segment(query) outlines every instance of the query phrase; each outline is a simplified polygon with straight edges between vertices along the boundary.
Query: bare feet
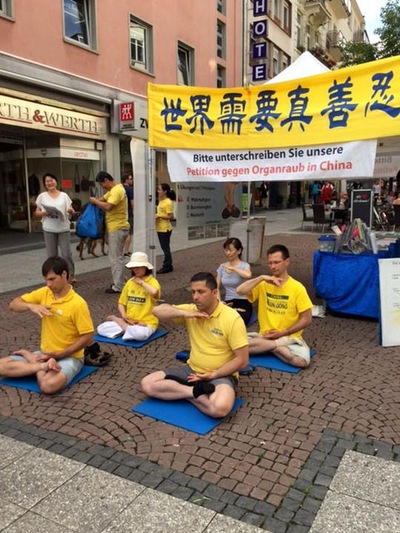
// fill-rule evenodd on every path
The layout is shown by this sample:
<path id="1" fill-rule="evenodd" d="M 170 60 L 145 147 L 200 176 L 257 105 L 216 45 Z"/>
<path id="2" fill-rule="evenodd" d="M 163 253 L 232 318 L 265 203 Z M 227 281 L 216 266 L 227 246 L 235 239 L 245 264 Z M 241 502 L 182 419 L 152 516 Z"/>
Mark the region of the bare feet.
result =
<path id="1" fill-rule="evenodd" d="M 292 337 L 284 336 L 277 339 L 275 339 L 276 345 L 277 347 L 282 346 L 288 346 L 294 344 L 302 345 L 303 343 L 299 338 L 295 337 Z"/>
<path id="2" fill-rule="evenodd" d="M 52 358 L 48 360 L 46 364 L 47 364 L 47 370 L 50 371 L 60 372 L 61 371 L 61 367 L 56 361 L 54 358 Z"/>

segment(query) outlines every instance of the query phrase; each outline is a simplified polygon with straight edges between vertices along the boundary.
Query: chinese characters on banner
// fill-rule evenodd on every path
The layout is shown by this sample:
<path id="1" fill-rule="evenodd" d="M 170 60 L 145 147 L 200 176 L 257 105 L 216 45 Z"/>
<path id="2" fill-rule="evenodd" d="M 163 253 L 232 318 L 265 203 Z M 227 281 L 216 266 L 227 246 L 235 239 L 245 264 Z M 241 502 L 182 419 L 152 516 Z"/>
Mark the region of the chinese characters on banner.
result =
<path id="1" fill-rule="evenodd" d="M 166 86 L 149 84 L 148 92 L 149 114 L 149 144 L 153 147 L 192 150 L 239 150 L 339 143 L 397 135 L 400 131 L 400 57 L 398 56 L 304 78 L 263 86 L 219 89 L 182 86 Z"/>

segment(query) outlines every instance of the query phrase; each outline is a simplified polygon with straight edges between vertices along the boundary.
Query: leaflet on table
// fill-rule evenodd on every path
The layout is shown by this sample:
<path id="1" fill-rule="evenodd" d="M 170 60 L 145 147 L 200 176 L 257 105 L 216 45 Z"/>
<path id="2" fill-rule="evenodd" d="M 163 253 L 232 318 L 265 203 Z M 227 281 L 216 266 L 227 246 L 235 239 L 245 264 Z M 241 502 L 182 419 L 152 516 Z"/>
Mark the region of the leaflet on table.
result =
<path id="1" fill-rule="evenodd" d="M 52 206 L 48 206 L 44 204 L 42 204 L 42 209 L 46 211 L 49 215 L 49 218 L 56 219 L 60 219 L 58 220 L 62 221 L 65 219 L 65 215 L 57 208 Z"/>

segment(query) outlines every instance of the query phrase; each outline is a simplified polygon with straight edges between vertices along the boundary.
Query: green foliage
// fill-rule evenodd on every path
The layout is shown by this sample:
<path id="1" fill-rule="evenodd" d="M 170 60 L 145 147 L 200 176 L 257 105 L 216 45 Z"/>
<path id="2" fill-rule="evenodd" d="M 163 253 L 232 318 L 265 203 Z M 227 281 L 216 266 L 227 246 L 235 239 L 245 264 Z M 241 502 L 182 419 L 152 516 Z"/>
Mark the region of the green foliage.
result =
<path id="1" fill-rule="evenodd" d="M 389 57 L 400 55 L 400 0 L 388 0 L 385 6 L 381 9 L 380 14 L 382 26 L 375 30 L 375 34 L 379 36 L 380 40 L 377 44 L 361 42 L 347 42 L 340 47 L 342 54 L 342 62 L 341 66 L 346 67 Z"/>
<path id="2" fill-rule="evenodd" d="M 382 8 L 380 12 L 382 27 L 378 28 L 375 32 L 380 38 L 379 49 L 380 49 L 379 58 L 381 59 L 398 55 L 400 55 L 400 0 L 389 0 L 386 5 Z"/>
<path id="3" fill-rule="evenodd" d="M 340 47 L 342 55 L 342 67 L 352 66 L 372 61 L 378 59 L 378 46 L 370 43 L 360 42 L 347 42 Z"/>

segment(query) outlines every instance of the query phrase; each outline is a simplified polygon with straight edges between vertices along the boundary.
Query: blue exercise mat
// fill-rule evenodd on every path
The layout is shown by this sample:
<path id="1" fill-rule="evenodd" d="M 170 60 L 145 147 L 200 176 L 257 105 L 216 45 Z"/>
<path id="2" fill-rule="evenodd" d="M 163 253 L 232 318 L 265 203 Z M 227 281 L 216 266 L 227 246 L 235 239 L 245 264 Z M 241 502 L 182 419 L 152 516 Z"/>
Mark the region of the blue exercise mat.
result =
<path id="1" fill-rule="evenodd" d="M 143 341 L 132 340 L 128 341 L 129 340 L 123 340 L 122 337 L 110 338 L 102 336 L 98 334 L 94 334 L 94 340 L 98 342 L 113 344 L 119 345 L 132 348 L 140 348 L 145 345 L 155 340 L 168 334 L 168 331 L 162 330 L 158 330 L 147 339 Z"/>
<path id="2" fill-rule="evenodd" d="M 267 353 L 255 355 L 250 355 L 249 360 L 250 364 L 259 367 L 291 373 L 299 373 L 302 369 L 288 364 L 282 361 L 278 358 L 271 352 L 267 352 Z M 310 354 L 312 358 L 316 354 L 315 350 L 311 350 Z"/>
<path id="3" fill-rule="evenodd" d="M 153 398 L 149 398 L 131 409 L 133 412 L 147 416 L 155 419 L 198 434 L 205 435 L 221 423 L 227 417 L 221 418 L 213 418 L 203 413 L 191 403 L 185 400 L 166 401 Z M 227 416 L 229 416 L 242 406 L 245 402 L 241 399 L 236 397 L 234 405 L 231 411 Z"/>
<path id="4" fill-rule="evenodd" d="M 32 375 L 30 376 L 15 378 L 4 378 L 0 379 L 0 385 L 3 385 L 26 390 L 37 393 L 43 393 L 39 388 L 37 381 L 36 376 Z M 89 375 L 97 371 L 99 367 L 84 365 L 80 373 L 71 381 L 67 387 L 68 388 L 85 378 Z"/>

